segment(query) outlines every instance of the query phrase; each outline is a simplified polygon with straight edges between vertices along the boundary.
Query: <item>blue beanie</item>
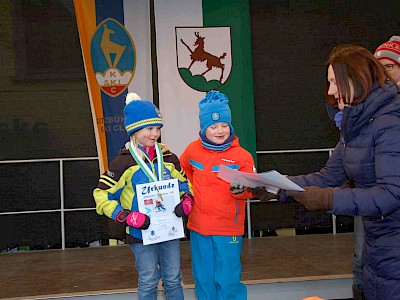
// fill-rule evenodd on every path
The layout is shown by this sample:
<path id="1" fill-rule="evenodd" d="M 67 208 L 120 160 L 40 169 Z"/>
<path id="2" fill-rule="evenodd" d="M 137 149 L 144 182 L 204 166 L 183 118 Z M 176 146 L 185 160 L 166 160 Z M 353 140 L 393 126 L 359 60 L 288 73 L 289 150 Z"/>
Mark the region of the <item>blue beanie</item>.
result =
<path id="1" fill-rule="evenodd" d="M 126 130 L 129 135 L 143 128 L 151 126 L 158 126 L 162 127 L 163 123 L 161 115 L 157 107 L 151 102 L 146 100 L 142 100 L 136 93 L 129 93 L 126 97 L 126 105 L 124 109 L 124 113 L 125 117 L 124 124 Z"/>
<path id="2" fill-rule="evenodd" d="M 207 93 L 205 98 L 199 102 L 199 115 L 201 132 L 200 133 L 204 135 L 207 128 L 213 124 L 217 123 L 222 122 L 228 123 L 233 133 L 233 128 L 231 124 L 231 111 L 228 104 L 229 101 L 226 95 L 217 91 L 212 90 Z"/>

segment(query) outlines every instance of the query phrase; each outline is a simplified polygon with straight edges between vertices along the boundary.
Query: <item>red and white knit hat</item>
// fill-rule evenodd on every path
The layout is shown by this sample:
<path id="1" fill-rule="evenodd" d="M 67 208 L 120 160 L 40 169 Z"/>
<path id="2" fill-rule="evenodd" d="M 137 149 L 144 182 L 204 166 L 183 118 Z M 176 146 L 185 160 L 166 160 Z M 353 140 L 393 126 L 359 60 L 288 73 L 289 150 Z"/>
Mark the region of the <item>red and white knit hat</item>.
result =
<path id="1" fill-rule="evenodd" d="M 392 36 L 389 41 L 386 42 L 379 46 L 376 50 L 374 54 L 375 57 L 380 60 L 381 59 L 386 59 L 390 60 L 399 65 L 400 65 L 400 36 Z"/>

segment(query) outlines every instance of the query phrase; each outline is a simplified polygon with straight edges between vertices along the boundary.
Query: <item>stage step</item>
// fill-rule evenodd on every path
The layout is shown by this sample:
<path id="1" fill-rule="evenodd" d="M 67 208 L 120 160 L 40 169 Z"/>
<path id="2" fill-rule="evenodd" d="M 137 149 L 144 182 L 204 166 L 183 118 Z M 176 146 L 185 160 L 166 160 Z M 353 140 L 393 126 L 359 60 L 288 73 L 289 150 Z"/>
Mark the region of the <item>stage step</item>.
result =
<path id="1" fill-rule="evenodd" d="M 287 282 L 255 284 L 247 284 L 248 294 L 248 300 L 275 300 L 279 299 L 292 300 L 298 300 L 313 296 L 317 296 L 323 299 L 330 300 L 337 300 L 352 299 L 352 291 L 351 287 L 352 283 L 352 279 L 326 279 L 324 280 L 292 281 Z M 33 299 L 53 299 L 84 300 L 138 300 L 137 293 L 133 292 L 114 292 L 116 293 L 104 294 L 95 294 L 80 296 L 53 298 L 30 298 Z M 197 299 L 193 288 L 184 289 L 185 300 L 195 300 Z M 166 299 L 161 291 L 158 292 L 158 300 L 164 300 Z"/>

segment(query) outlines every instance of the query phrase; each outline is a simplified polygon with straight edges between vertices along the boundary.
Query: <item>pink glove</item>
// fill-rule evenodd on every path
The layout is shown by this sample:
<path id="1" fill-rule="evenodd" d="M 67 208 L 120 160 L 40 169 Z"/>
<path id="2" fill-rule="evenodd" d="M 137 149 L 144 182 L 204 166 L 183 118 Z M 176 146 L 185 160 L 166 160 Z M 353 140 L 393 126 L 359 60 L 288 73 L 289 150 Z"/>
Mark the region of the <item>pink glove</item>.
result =
<path id="1" fill-rule="evenodd" d="M 127 210 L 123 210 L 118 213 L 116 217 L 116 221 L 119 223 L 124 223 L 129 226 L 139 229 L 143 229 L 143 230 L 148 228 L 150 224 L 150 218 L 146 215 L 142 213 L 137 211 L 133 212 L 131 212 Z"/>
<path id="2" fill-rule="evenodd" d="M 179 217 L 182 217 L 190 215 L 194 201 L 193 197 L 192 195 L 188 193 L 184 193 L 181 197 L 181 202 L 176 206 L 174 210 L 175 214 Z"/>

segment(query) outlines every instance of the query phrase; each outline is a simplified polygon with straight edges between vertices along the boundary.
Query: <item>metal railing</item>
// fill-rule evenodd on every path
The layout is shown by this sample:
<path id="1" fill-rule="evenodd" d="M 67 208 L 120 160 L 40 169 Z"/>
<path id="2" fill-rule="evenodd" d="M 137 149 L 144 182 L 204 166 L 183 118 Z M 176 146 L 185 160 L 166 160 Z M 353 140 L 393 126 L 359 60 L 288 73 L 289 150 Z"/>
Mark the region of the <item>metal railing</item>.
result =
<path id="1" fill-rule="evenodd" d="M 332 152 L 333 152 L 334 148 L 323 148 L 321 149 L 312 149 L 290 150 L 282 150 L 260 151 L 256 151 L 257 154 L 275 154 L 296 153 L 307 153 L 326 152 L 328 153 L 328 157 L 331 156 Z M 258 202 L 260 202 L 260 200 L 247 200 L 246 202 L 247 214 L 247 234 L 249 239 L 253 238 L 252 237 L 252 233 L 251 212 L 251 203 Z M 335 234 L 337 233 L 336 220 L 336 216 L 332 214 L 332 226 L 333 228 L 332 233 Z M 277 202 L 277 200 L 271 200 L 271 202 L 273 201 Z"/>
<path id="2" fill-rule="evenodd" d="M 74 211 L 82 211 L 95 210 L 95 208 L 82 208 L 66 209 L 64 206 L 65 201 L 64 194 L 64 162 L 67 161 L 97 160 L 98 160 L 98 157 L 81 157 L 79 158 L 63 158 L 43 159 L 21 160 L 16 160 L 0 161 L 0 164 L 5 164 L 28 163 L 40 163 L 55 162 L 59 162 L 60 190 L 59 192 L 60 198 L 60 209 L 42 210 L 21 211 L 7 212 L 0 212 L 0 216 L 5 215 L 33 214 L 40 213 L 49 213 L 60 212 L 61 216 L 60 220 L 61 224 L 61 245 L 62 249 L 66 249 L 65 248 L 65 212 Z"/>
<path id="3" fill-rule="evenodd" d="M 98 160 L 98 157 L 81 157 L 77 158 L 64 158 L 42 159 L 20 160 L 12 160 L 0 161 L 0 164 L 32 163 L 38 163 L 57 162 L 59 163 L 60 189 L 59 193 L 60 197 L 60 209 L 40 210 L 19 211 L 7 212 L 0 212 L 0 216 L 7 215 L 11 215 L 45 213 L 50 213 L 59 212 L 61 216 L 60 218 L 61 232 L 61 248 L 65 249 L 66 240 L 65 235 L 65 213 L 73 211 L 84 211 L 95 210 L 95 207 L 81 208 L 76 208 L 66 209 L 65 206 L 64 183 L 64 162 L 69 161 Z M 291 150 L 258 151 L 257 154 L 273 154 L 296 153 L 304 153 L 327 152 L 330 156 L 333 150 L 332 148 L 326 148 L 322 149 L 313 149 Z M 260 200 L 248 200 L 247 202 L 248 238 L 251 239 L 251 203 L 259 201 Z M 336 234 L 336 216 L 332 215 L 333 230 L 333 234 Z"/>

